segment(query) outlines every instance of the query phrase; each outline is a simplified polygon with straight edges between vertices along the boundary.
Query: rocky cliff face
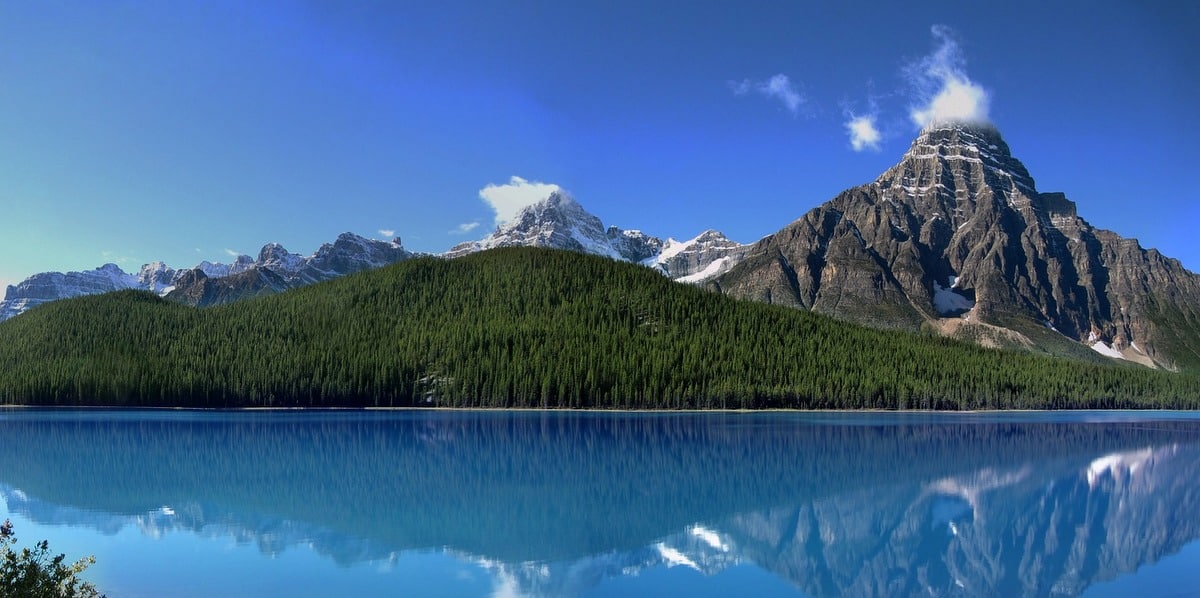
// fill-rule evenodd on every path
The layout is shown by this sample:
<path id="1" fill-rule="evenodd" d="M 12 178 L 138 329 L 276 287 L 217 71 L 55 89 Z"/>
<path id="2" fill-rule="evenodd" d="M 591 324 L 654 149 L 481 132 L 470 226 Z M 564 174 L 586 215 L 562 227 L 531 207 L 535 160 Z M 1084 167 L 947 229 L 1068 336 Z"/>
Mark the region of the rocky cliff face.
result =
<path id="1" fill-rule="evenodd" d="M 399 240 L 387 241 L 372 240 L 350 233 L 342 233 L 335 242 L 324 244 L 309 257 L 291 253 L 275 242 L 264 246 L 256 259 L 243 255 L 230 264 L 203 262 L 192 269 L 176 270 L 159 261 L 144 265 L 137 274 L 128 274 L 115 264 L 108 264 L 93 271 L 64 273 L 52 272 L 36 274 L 17 285 L 9 286 L 0 307 L 0 322 L 42 303 L 59 299 L 126 289 L 142 289 L 193 305 L 204 306 L 270 293 L 331 279 L 343 275 L 383 266 L 410 258 L 413 254 L 404 249 Z"/>
<path id="2" fill-rule="evenodd" d="M 272 294 L 286 290 L 292 286 L 281 276 L 268 268 L 254 268 L 232 275 L 215 278 L 208 277 L 201 268 L 183 271 L 176 281 L 176 287 L 166 295 L 168 299 L 193 306 L 205 306 L 222 305 L 254 297 Z"/>
<path id="3" fill-rule="evenodd" d="M 1033 179 L 992 125 L 942 124 L 924 130 L 898 164 L 867 185 L 851 188 L 751 248 L 743 262 L 716 280 L 712 286 L 734 296 L 803 308 L 873 325 L 916 330 L 927 324 L 951 335 L 993 344 L 1016 345 L 1062 353 L 1084 345 L 1099 354 L 1169 367 L 1200 365 L 1200 279 L 1176 261 L 1109 231 L 1094 228 L 1076 214 L 1076 205 L 1060 193 L 1038 193 Z"/>

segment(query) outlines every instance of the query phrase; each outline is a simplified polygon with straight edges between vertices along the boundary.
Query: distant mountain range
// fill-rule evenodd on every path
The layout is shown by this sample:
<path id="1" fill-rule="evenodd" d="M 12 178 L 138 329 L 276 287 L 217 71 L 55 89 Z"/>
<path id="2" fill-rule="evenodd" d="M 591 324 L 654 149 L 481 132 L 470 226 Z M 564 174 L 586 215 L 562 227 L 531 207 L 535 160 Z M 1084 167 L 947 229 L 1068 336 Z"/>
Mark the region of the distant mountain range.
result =
<path id="1" fill-rule="evenodd" d="M 192 269 L 175 270 L 162 262 L 147 263 L 135 274 L 126 273 L 116 264 L 107 264 L 91 271 L 62 273 L 56 272 L 39 273 L 7 288 L 4 301 L 0 302 L 0 322 L 44 303 L 60 299 L 128 289 L 146 290 L 185 303 L 204 306 L 224 303 L 332 279 L 346 274 L 375 268 L 406 259 L 415 255 L 403 248 L 399 239 L 388 241 L 371 240 L 346 232 L 332 243 L 323 244 L 317 251 L 307 257 L 292 253 L 275 242 L 264 246 L 256 259 L 242 254 L 231 265 L 203 261 Z"/>
<path id="2" fill-rule="evenodd" d="M 1114 358 L 1167 369 L 1200 368 L 1200 278 L 1176 261 L 1112 232 L 1095 228 L 1077 215 L 1076 205 L 1062 193 L 1039 193 L 1032 177 L 992 125 L 945 123 L 925 128 L 899 162 L 871 183 L 849 189 L 751 246 L 738 243 L 711 229 L 684 243 L 605 225 L 562 191 L 525 209 L 486 238 L 457 245 L 442 256 L 452 258 L 497 247 L 534 246 L 585 252 L 646 265 L 673 279 L 696 284 L 740 298 L 801 308 L 879 327 L 929 331 L 990 346 L 1009 347 L 1097 361 Z M 191 305 L 206 306 L 284 290 L 413 257 L 397 242 L 373 241 L 347 233 L 305 258 L 273 244 L 264 247 L 256 261 L 244 255 L 230 265 L 203 263 L 190 270 L 173 270 L 158 262 L 129 275 L 111 263 L 91 272 L 42 273 L 9 287 L 0 308 L 0 321 L 53 299 L 131 288 L 142 288 Z"/>
<path id="3" fill-rule="evenodd" d="M 7 289 L 4 301 L 0 301 L 0 322 L 38 305 L 54 300 L 126 289 L 146 290 L 192 306 L 211 306 L 282 291 L 402 261 L 418 255 L 404 249 L 399 239 L 388 241 L 373 240 L 345 232 L 332 243 L 325 244 L 308 257 L 290 252 L 277 243 L 266 244 L 256 259 L 243 254 L 230 264 L 202 262 L 193 268 L 176 270 L 159 261 L 145 265 L 135 274 L 125 273 L 117 264 L 107 264 L 91 271 L 39 273 Z M 725 271 L 742 257 L 750 247 L 730 240 L 717 231 L 709 230 L 688 241 L 664 240 L 638 231 L 607 227 L 566 193 L 556 192 L 547 199 L 523 209 L 513 221 L 499 227 L 487 238 L 457 245 L 442 256 L 454 258 L 497 247 L 525 246 L 554 248 L 595 254 L 646 265 L 683 282 L 702 282 Z"/>

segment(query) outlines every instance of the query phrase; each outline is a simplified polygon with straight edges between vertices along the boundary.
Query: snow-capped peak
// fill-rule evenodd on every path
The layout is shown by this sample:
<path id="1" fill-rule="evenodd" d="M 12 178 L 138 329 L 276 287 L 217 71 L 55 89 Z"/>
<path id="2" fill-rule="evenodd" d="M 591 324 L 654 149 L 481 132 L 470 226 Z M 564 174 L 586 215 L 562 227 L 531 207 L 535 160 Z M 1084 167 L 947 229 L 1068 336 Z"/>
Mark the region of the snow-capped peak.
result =
<path id="1" fill-rule="evenodd" d="M 456 257 L 496 247 L 521 246 L 544 247 L 571 250 L 631 261 L 640 261 L 640 255 L 652 255 L 661 245 L 661 240 L 633 231 L 624 231 L 615 227 L 605 228 L 600 219 L 587 211 L 568 194 L 562 191 L 555 191 L 546 199 L 524 208 L 513 219 L 497 228 L 492 234 L 482 240 L 459 244 L 446 253 L 446 257 Z"/>
<path id="2" fill-rule="evenodd" d="M 526 207 L 513 219 L 482 240 L 464 243 L 454 247 L 444 255 L 453 258 L 497 247 L 520 246 L 546 247 L 584 252 L 642 264 L 657 269 L 673 279 L 689 282 L 701 282 L 723 273 L 739 261 L 749 247 L 729 240 L 720 232 L 710 229 L 685 242 L 670 239 L 665 243 L 659 238 L 648 235 L 639 230 L 624 230 L 612 225 L 605 229 L 599 218 L 586 211 L 574 198 L 562 191 L 556 191 L 543 201 Z"/>

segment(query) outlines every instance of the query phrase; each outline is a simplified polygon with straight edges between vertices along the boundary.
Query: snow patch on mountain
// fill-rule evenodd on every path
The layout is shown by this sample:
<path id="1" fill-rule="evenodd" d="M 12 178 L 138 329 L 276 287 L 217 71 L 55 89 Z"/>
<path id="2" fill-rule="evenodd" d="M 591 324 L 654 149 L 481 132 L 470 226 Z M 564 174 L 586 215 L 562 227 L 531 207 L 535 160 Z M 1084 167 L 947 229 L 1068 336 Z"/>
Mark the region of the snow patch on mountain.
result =
<path id="1" fill-rule="evenodd" d="M 1104 356 L 1115 359 L 1125 359 L 1124 355 L 1120 350 L 1116 349 L 1103 341 L 1096 341 L 1089 345 L 1091 349 Z"/>
<path id="2" fill-rule="evenodd" d="M 933 303 L 936 310 L 942 315 L 953 315 L 968 311 L 975 307 L 975 301 L 956 292 L 958 278 L 952 276 L 947 281 L 947 286 L 944 287 L 936 281 L 933 282 Z"/>

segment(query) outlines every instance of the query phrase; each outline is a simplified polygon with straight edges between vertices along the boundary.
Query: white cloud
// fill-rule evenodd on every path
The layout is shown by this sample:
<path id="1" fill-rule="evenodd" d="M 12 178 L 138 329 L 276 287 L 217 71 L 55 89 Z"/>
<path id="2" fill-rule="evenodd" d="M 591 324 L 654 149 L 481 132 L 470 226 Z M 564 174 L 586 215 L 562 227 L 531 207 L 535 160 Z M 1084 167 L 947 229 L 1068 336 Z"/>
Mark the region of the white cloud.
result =
<path id="1" fill-rule="evenodd" d="M 777 74 L 766 80 L 762 81 L 752 81 L 748 79 L 741 81 L 732 81 L 728 84 L 735 95 L 745 95 L 753 91 L 766 97 L 775 99 L 781 102 L 794 116 L 798 114 L 801 107 L 806 103 L 807 99 L 790 80 L 788 76 L 783 74 Z"/>
<path id="2" fill-rule="evenodd" d="M 234 250 L 226 248 L 224 251 L 228 256 L 236 258 L 242 255 L 238 252 Z"/>
<path id="3" fill-rule="evenodd" d="M 396 231 L 391 229 L 378 229 L 379 234 L 386 238 L 391 238 L 395 237 Z"/>
<path id="4" fill-rule="evenodd" d="M 881 135 L 876 125 L 876 116 L 872 114 L 860 116 L 850 114 L 845 126 L 850 137 L 852 150 L 860 152 L 866 149 L 878 151 L 880 147 Z"/>
<path id="5" fill-rule="evenodd" d="M 531 182 L 517 176 L 512 176 L 509 182 L 503 185 L 489 184 L 479 191 L 479 197 L 489 204 L 496 214 L 495 223 L 500 225 L 514 218 L 523 208 L 548 198 L 552 193 L 561 191 L 561 187 L 555 184 L 535 181 Z"/>
<path id="6" fill-rule="evenodd" d="M 450 231 L 450 234 L 466 234 L 480 226 L 480 222 L 476 221 L 474 222 L 459 224 L 455 229 Z"/>
<path id="7" fill-rule="evenodd" d="M 989 121 L 990 94 L 982 86 L 970 80 L 965 71 L 965 59 L 951 29 L 941 25 L 935 25 L 930 29 L 940 45 L 932 53 L 906 69 L 910 81 L 916 90 L 919 104 L 910 108 L 910 117 L 917 126 L 923 128 L 933 123 L 948 122 L 964 122 L 983 123 Z"/>

